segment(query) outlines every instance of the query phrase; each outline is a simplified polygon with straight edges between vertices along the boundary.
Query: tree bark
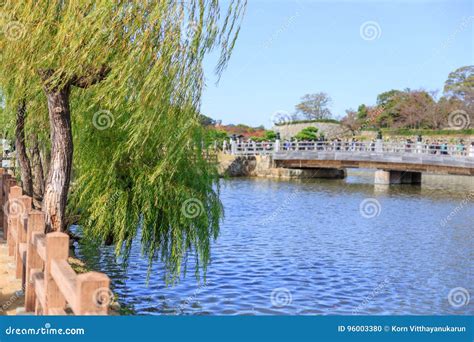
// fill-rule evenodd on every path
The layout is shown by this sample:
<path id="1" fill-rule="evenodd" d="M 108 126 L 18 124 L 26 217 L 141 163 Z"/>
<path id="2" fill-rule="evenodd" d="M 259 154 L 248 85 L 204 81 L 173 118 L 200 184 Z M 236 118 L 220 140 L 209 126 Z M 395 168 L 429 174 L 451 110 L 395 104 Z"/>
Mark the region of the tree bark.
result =
<path id="1" fill-rule="evenodd" d="M 41 159 L 40 152 L 38 144 L 38 138 L 36 134 L 31 135 L 31 143 L 32 145 L 30 155 L 31 155 L 33 178 L 33 200 L 35 208 L 41 209 L 42 205 L 42 202 L 44 194 L 44 175 L 43 164 Z"/>
<path id="2" fill-rule="evenodd" d="M 55 71 L 51 69 L 42 69 L 38 71 L 44 83 L 44 90 L 47 98 L 50 123 L 51 153 L 47 180 L 45 186 L 42 209 L 45 214 L 46 229 L 49 231 L 65 231 L 67 222 L 65 216 L 66 207 L 72 169 L 73 145 L 71 126 L 71 117 L 69 103 L 70 90 L 72 86 L 83 88 L 87 88 L 102 81 L 110 71 L 109 67 L 103 66 L 96 69 L 91 69 L 85 74 L 81 76 L 75 76 L 66 82 L 56 82 L 62 86 L 55 85 L 54 77 L 61 79 L 62 75 L 55 75 Z"/>
<path id="3" fill-rule="evenodd" d="M 49 173 L 49 166 L 51 161 L 51 157 L 50 150 L 47 149 L 46 146 L 40 146 L 40 158 L 43 169 L 43 175 L 48 175 Z"/>
<path id="4" fill-rule="evenodd" d="M 48 231 L 65 231 L 65 212 L 70 182 L 73 152 L 73 146 L 69 102 L 70 86 L 66 85 L 63 89 L 56 89 L 50 90 L 45 88 L 48 106 L 51 134 L 51 158 L 47 180 L 45 187 L 42 209 L 45 214 L 45 219 Z"/>
<path id="5" fill-rule="evenodd" d="M 25 125 L 26 109 L 26 103 L 23 99 L 19 105 L 17 110 L 16 123 L 16 129 L 15 133 L 16 137 L 15 142 L 17 158 L 20 166 L 20 170 L 21 176 L 22 186 L 24 194 L 29 196 L 33 196 L 33 182 L 32 177 L 31 166 L 30 161 L 28 157 L 27 152 L 25 141 L 25 133 L 24 129 Z"/>

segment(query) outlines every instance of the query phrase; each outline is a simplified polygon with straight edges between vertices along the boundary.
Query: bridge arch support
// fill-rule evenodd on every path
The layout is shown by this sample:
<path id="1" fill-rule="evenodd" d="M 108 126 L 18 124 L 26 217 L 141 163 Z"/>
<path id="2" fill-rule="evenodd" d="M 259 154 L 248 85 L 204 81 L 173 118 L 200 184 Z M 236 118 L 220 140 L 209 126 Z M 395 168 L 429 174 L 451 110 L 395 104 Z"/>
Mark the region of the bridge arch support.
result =
<path id="1" fill-rule="evenodd" d="M 421 184 L 422 178 L 422 173 L 420 172 L 407 171 L 387 170 L 377 170 L 375 173 L 375 184 L 383 184 L 387 185 L 394 184 Z"/>

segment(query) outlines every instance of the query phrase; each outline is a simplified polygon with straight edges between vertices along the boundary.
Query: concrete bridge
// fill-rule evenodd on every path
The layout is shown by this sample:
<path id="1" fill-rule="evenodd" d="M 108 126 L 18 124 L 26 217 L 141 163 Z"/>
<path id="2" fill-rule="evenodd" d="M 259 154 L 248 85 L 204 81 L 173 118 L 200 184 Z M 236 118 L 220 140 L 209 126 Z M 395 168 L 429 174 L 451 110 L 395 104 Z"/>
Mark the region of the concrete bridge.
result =
<path id="1" fill-rule="evenodd" d="M 301 169 L 319 169 L 326 175 L 332 175 L 339 177 L 344 174 L 346 168 L 369 168 L 376 169 L 375 178 L 375 184 L 420 184 L 422 172 L 430 173 L 474 176 L 474 145 L 448 145 L 450 144 L 439 145 L 427 144 L 422 142 L 410 143 L 386 142 L 379 141 L 373 142 L 315 142 L 305 141 L 281 142 L 277 140 L 276 142 L 249 142 L 241 143 L 231 142 L 231 154 L 245 156 L 270 155 L 274 166 L 278 168 Z"/>

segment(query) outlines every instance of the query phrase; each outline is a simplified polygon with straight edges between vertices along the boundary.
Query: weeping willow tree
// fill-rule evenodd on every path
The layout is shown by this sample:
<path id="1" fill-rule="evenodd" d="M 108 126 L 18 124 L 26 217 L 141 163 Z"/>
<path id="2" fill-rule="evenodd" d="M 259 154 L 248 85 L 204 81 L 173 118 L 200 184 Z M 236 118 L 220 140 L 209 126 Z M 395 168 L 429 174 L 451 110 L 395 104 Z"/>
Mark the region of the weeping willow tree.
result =
<path id="1" fill-rule="evenodd" d="M 245 6 L 245 0 L 234 0 L 227 3 L 224 10 L 218 0 L 164 1 L 108 1 L 26 0 L 20 1 L 2 1 L 2 20 L 0 86 L 7 91 L 7 108 L 13 108 L 26 99 L 28 118 L 37 115 L 42 105 L 28 105 L 28 99 L 42 95 L 47 106 L 49 126 L 50 146 L 49 172 L 45 182 L 42 206 L 50 230 L 66 230 L 66 205 L 70 214 L 77 214 L 86 234 L 115 244 L 117 253 L 127 256 L 133 240 L 139 235 L 144 253 L 151 262 L 159 258 L 164 262 L 169 279 L 174 280 L 181 274 L 183 261 L 191 251 L 196 254 L 196 271 L 209 262 L 210 241 L 217 237 L 222 208 L 219 200 L 215 166 L 209 163 L 202 148 L 202 133 L 198 118 L 201 96 L 204 85 L 203 60 L 213 49 L 219 49 L 216 73 L 220 76 L 229 59 L 237 37 Z"/>

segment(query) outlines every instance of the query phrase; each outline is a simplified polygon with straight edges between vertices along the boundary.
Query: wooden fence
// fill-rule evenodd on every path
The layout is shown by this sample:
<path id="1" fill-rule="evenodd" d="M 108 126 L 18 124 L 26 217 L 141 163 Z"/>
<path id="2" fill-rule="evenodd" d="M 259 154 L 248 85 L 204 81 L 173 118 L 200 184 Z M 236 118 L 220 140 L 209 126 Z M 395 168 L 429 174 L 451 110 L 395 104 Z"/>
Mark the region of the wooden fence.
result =
<path id="1" fill-rule="evenodd" d="M 69 237 L 66 233 L 56 232 L 45 234 L 45 221 L 44 214 L 40 211 L 32 209 L 32 197 L 23 195 L 21 187 L 17 185 L 15 179 L 3 169 L 0 169 L 0 202 L 2 206 L 0 217 L 2 223 L 4 236 L 7 240 L 9 256 L 14 258 L 17 279 L 22 279 L 22 288 L 25 294 L 25 311 L 39 315 L 107 315 L 109 305 L 112 299 L 112 294 L 109 288 L 110 282 L 108 276 L 102 273 L 92 272 L 77 274 L 68 263 L 69 247 Z"/>

